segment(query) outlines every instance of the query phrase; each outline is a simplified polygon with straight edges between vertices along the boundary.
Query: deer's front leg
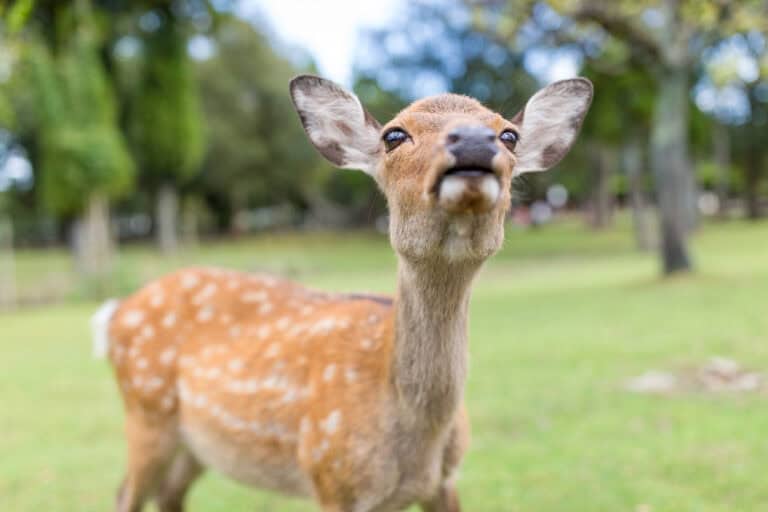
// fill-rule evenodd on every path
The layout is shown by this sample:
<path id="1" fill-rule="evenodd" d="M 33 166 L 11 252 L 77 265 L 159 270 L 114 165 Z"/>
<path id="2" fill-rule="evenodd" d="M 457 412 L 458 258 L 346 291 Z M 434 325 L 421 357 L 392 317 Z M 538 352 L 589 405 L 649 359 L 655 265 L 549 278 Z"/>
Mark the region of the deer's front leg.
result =
<path id="1" fill-rule="evenodd" d="M 453 482 L 444 482 L 441 486 L 436 496 L 430 500 L 419 504 L 424 512 L 460 512 L 461 508 L 458 493 Z"/>

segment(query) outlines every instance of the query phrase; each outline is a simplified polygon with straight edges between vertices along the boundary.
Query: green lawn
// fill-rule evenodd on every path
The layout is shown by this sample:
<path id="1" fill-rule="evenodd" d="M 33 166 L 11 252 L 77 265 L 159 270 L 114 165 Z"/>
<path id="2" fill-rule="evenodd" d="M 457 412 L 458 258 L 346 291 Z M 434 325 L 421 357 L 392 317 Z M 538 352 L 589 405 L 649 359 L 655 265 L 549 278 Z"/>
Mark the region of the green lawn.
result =
<path id="1" fill-rule="evenodd" d="M 654 256 L 633 252 L 630 234 L 621 228 L 592 235 L 576 223 L 565 223 L 537 232 L 510 231 L 504 251 L 489 264 L 475 286 L 471 315 L 471 372 L 467 397 L 473 426 L 473 444 L 464 464 L 459 486 L 466 511 L 595 512 L 751 512 L 768 510 L 768 400 L 766 396 L 685 394 L 650 396 L 630 394 L 621 388 L 625 379 L 651 369 L 671 370 L 697 365 L 714 355 L 730 356 L 750 367 L 768 372 L 768 226 L 731 223 L 706 227 L 695 239 L 696 276 L 660 281 Z M 121 476 L 124 457 L 119 399 L 105 362 L 91 360 L 87 320 L 95 305 L 70 300 L 69 305 L 46 307 L 0 316 L 0 511 L 108 511 Z M 145 248 L 130 249 L 121 257 L 115 288 L 126 290 L 139 281 L 179 265 L 202 262 L 248 269 L 269 269 L 327 289 L 391 291 L 395 263 L 385 240 L 371 234 L 282 236 L 207 246 L 164 261 Z M 311 511 L 309 504 L 243 488 L 211 473 L 191 493 L 191 511 Z M 59 286 L 70 297 L 78 295 L 66 274 L 67 258 L 55 253 L 22 253 L 19 263 L 21 287 Z"/>

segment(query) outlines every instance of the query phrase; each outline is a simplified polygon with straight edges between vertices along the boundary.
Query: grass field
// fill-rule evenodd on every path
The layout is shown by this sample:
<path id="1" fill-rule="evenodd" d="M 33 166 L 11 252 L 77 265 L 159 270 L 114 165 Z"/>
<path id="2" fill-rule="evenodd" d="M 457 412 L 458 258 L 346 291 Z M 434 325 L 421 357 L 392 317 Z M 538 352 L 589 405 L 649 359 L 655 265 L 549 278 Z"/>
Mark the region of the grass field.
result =
<path id="1" fill-rule="evenodd" d="M 706 227 L 695 239 L 696 276 L 660 281 L 654 256 L 634 253 L 629 233 L 622 228 L 590 235 L 575 223 L 565 223 L 537 232 L 510 232 L 504 250 L 486 268 L 476 284 L 471 311 L 471 372 L 467 398 L 473 426 L 473 443 L 459 480 L 465 510 L 485 512 L 751 512 L 768 511 L 768 396 L 756 394 L 679 393 L 668 396 L 630 394 L 622 388 L 625 379 L 651 369 L 671 370 L 699 365 L 713 355 L 729 356 L 752 368 L 768 371 L 768 225 L 732 223 Z M 110 509 L 123 467 L 122 410 L 107 364 L 91 359 L 87 320 L 96 304 L 71 301 L 66 305 L 48 306 L 0 316 L 0 511 L 102 511 Z M 145 248 L 128 249 L 121 259 L 115 287 L 125 290 L 141 280 L 186 263 L 209 263 L 246 269 L 268 269 L 327 289 L 391 291 L 395 262 L 384 239 L 371 235 L 336 235 L 281 236 L 210 245 L 164 261 Z M 210 473 L 194 488 L 190 502 L 191 511 L 311 511 L 312 505 L 246 489 Z M 51 281 L 68 290 L 66 257 L 55 253 L 22 253 L 19 263 L 21 287 L 33 287 Z"/>

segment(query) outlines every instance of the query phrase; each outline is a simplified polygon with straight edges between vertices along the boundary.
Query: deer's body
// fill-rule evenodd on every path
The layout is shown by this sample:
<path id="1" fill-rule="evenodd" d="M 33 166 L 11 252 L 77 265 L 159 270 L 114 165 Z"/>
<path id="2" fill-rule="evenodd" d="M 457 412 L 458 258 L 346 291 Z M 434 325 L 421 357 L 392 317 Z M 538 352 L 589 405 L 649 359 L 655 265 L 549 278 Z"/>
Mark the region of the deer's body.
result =
<path id="1" fill-rule="evenodd" d="M 322 154 L 338 166 L 362 168 L 374 176 L 387 197 L 391 214 L 390 239 L 399 256 L 397 292 L 394 299 L 315 292 L 285 280 L 215 269 L 186 269 L 154 282 L 117 305 L 112 304 L 96 316 L 97 340 L 106 341 L 126 407 L 128 472 L 118 498 L 119 512 L 138 511 L 149 496 L 155 495 L 162 512 L 181 510 L 184 494 L 206 465 L 245 484 L 314 498 L 326 512 L 391 512 L 419 503 L 427 512 L 459 512 L 454 476 L 468 442 L 468 423 L 462 404 L 467 368 L 467 313 L 471 283 L 483 261 L 501 246 L 513 171 L 542 170 L 556 163 L 572 144 L 591 97 L 591 87 L 585 80 L 562 81 L 536 94 L 514 124 L 469 98 L 448 94 L 416 102 L 382 130 L 350 93 L 316 77 L 300 77 L 292 83 L 292 96 L 309 137 Z M 522 151 L 513 151 L 520 131 Z"/>
<path id="2" fill-rule="evenodd" d="M 395 305 L 387 297 L 322 294 L 278 278 L 205 268 L 183 270 L 159 280 L 126 299 L 111 318 L 109 355 L 126 402 L 129 423 L 142 439 L 159 434 L 158 448 L 172 453 L 186 449 L 197 460 L 245 484 L 308 497 L 313 496 L 315 485 L 342 501 L 351 489 L 368 488 L 368 495 L 354 498 L 390 511 L 433 495 L 444 474 L 452 473 L 466 442 L 466 419 L 457 407 L 459 397 L 445 406 L 451 416 L 436 426 L 413 410 L 408 422 L 399 420 L 393 365 Z"/>

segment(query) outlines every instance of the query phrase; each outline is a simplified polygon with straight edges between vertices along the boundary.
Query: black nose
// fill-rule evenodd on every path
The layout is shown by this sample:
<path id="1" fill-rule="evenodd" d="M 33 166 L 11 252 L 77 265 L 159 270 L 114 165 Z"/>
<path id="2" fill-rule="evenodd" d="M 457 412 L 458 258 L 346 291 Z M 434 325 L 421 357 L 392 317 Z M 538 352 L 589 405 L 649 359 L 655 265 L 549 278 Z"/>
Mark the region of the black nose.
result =
<path id="1" fill-rule="evenodd" d="M 446 137 L 446 146 L 456 159 L 455 167 L 471 167 L 490 168 L 493 157 L 499 152 L 495 142 L 496 136 L 493 130 L 485 126 L 479 125 L 461 125 L 451 130 Z"/>

